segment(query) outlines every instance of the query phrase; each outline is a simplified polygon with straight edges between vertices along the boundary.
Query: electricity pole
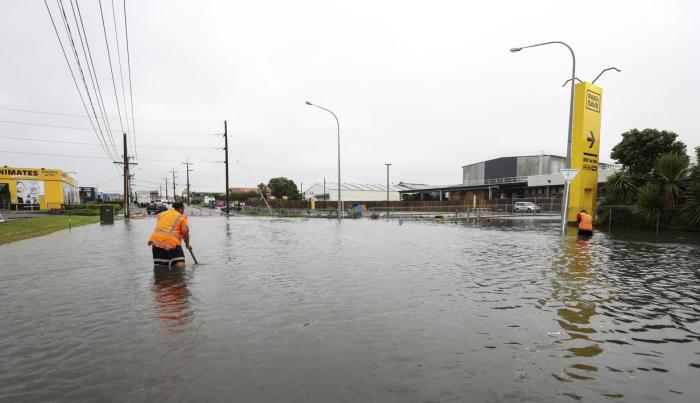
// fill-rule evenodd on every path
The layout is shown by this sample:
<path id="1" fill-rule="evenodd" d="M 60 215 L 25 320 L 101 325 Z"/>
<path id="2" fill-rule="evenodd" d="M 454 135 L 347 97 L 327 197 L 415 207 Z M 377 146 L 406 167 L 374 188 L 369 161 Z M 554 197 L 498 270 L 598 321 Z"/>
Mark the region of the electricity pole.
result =
<path id="1" fill-rule="evenodd" d="M 164 178 L 165 182 L 165 197 L 166 203 L 168 200 L 168 178 L 167 176 Z"/>
<path id="2" fill-rule="evenodd" d="M 390 191 L 389 186 L 390 188 L 389 176 L 389 172 L 390 166 L 393 164 L 389 163 L 385 163 L 387 171 L 387 193 L 386 210 L 387 220 L 389 217 L 389 207 L 390 195 Z"/>
<path id="3" fill-rule="evenodd" d="M 126 133 L 123 133 L 123 161 L 115 161 L 112 163 L 123 166 L 124 186 L 123 203 L 125 219 L 128 219 L 130 215 L 129 200 L 130 177 L 129 170 L 129 165 L 137 165 L 137 163 L 129 162 L 128 150 L 127 145 L 127 137 Z"/>
<path id="4" fill-rule="evenodd" d="M 227 122 L 228 121 L 224 120 L 224 137 L 225 143 L 224 147 L 225 157 L 225 197 L 226 215 L 229 216 L 229 172 L 228 147 L 227 126 Z"/>
<path id="5" fill-rule="evenodd" d="M 176 184 L 175 180 L 176 176 L 175 177 L 176 172 L 174 168 L 170 171 L 172 173 L 172 177 L 173 195 L 173 201 L 177 201 L 176 194 Z"/>
<path id="6" fill-rule="evenodd" d="M 186 166 L 186 170 L 187 192 L 187 204 L 190 205 L 191 203 L 190 198 L 191 200 L 190 192 L 190 188 L 189 173 L 194 170 L 190 170 L 189 166 L 195 164 L 193 163 L 189 163 L 188 159 L 186 163 L 181 163 Z"/>

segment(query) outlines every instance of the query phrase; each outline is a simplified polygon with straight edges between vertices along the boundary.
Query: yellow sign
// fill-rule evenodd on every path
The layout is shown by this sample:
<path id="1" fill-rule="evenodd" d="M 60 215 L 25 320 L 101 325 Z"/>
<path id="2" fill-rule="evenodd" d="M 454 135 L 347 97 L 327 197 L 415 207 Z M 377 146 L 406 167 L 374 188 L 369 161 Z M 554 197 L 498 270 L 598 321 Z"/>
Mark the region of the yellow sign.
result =
<path id="1" fill-rule="evenodd" d="M 576 216 L 583 208 L 595 218 L 598 178 L 602 98 L 602 88 L 587 82 L 576 84 L 575 91 L 574 116 L 571 161 L 571 168 L 581 170 L 571 184 L 569 204 L 568 221 L 576 221 Z"/>

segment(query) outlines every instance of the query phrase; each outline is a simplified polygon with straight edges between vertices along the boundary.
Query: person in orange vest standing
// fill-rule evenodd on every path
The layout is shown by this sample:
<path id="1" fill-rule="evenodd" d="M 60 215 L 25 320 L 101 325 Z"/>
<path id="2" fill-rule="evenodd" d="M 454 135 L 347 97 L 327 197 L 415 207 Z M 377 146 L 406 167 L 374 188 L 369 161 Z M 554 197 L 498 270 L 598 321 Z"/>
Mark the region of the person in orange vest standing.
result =
<path id="1" fill-rule="evenodd" d="M 172 268 L 181 269 L 185 267 L 185 259 L 184 252 L 180 244 L 183 239 L 186 247 L 190 250 L 188 221 L 184 213 L 184 207 L 182 202 L 174 202 L 172 205 L 173 209 L 158 213 L 156 227 L 149 238 L 148 245 L 152 247 L 153 260 L 155 265 L 164 265 Z"/>
<path id="2" fill-rule="evenodd" d="M 578 226 L 578 236 L 585 237 L 592 237 L 593 233 L 593 220 L 592 216 L 587 213 L 587 210 L 583 209 L 577 216 Z"/>

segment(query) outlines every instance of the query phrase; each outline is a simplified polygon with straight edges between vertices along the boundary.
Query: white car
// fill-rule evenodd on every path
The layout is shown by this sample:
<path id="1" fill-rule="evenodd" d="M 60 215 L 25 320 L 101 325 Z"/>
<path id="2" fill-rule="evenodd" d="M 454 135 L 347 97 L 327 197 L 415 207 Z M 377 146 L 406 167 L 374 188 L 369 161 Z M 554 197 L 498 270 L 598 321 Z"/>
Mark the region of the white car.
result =
<path id="1" fill-rule="evenodd" d="M 524 212 L 532 213 L 539 212 L 541 211 L 541 207 L 534 204 L 535 203 L 529 202 L 516 202 L 514 205 L 514 212 L 517 213 L 526 213 Z"/>

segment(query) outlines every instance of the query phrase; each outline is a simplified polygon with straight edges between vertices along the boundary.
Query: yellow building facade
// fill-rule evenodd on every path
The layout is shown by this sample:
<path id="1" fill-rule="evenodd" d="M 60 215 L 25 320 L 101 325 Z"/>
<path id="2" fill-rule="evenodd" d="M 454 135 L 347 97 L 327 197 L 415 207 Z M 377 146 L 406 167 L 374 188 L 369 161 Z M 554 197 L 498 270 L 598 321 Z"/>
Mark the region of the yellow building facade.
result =
<path id="1" fill-rule="evenodd" d="M 0 168 L 0 208 L 4 209 L 29 210 L 42 210 L 59 209 L 64 205 L 80 203 L 79 193 L 76 181 L 63 171 L 55 169 L 33 168 L 20 168 L 4 166 Z"/>

